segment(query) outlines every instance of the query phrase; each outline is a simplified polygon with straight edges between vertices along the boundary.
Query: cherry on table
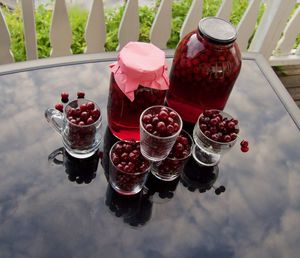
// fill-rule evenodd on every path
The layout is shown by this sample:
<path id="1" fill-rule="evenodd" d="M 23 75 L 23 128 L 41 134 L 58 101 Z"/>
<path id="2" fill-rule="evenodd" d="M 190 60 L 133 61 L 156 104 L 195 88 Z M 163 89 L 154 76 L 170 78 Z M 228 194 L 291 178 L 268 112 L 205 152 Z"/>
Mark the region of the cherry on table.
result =
<path id="1" fill-rule="evenodd" d="M 85 96 L 85 92 L 81 91 L 78 91 L 77 93 L 77 97 L 80 98 L 84 98 Z"/>
<path id="2" fill-rule="evenodd" d="M 69 93 L 65 92 L 61 92 L 61 98 L 62 102 L 66 103 L 67 101 L 68 103 Z"/>
<path id="3" fill-rule="evenodd" d="M 63 112 L 63 109 L 64 107 L 62 103 L 58 103 L 55 105 L 55 109 L 56 109 L 61 112 Z"/>

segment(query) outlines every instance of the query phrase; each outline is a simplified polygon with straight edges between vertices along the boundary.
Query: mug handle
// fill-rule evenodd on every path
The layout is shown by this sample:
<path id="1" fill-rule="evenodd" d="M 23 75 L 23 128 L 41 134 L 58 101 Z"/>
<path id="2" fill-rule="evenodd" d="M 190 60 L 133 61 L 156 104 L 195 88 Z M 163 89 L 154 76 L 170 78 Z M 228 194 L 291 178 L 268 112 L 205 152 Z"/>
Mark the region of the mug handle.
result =
<path id="1" fill-rule="evenodd" d="M 50 164 L 63 165 L 64 161 L 63 158 L 64 160 L 64 148 L 62 147 L 60 148 L 59 148 L 54 151 L 50 154 L 49 153 L 48 160 L 48 161 Z M 62 156 L 62 160 L 61 160 L 57 158 L 60 154 Z"/>
<path id="2" fill-rule="evenodd" d="M 63 123 L 64 115 L 59 111 L 53 108 L 49 108 L 45 110 L 45 117 L 48 123 L 60 134 L 62 133 L 63 129 Z"/>

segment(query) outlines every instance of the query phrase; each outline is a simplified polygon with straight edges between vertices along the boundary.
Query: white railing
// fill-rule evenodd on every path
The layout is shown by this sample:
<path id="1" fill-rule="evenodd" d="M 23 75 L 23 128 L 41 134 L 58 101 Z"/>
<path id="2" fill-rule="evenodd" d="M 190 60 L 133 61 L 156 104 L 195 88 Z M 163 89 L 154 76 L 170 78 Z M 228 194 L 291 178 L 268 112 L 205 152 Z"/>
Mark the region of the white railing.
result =
<path id="1" fill-rule="evenodd" d="M 249 0 L 249 4 L 242 18 L 237 27 L 238 33 L 238 43 L 242 51 L 258 52 L 265 56 L 269 61 L 271 65 L 279 65 L 300 64 L 300 45 L 295 50 L 293 47 L 297 36 L 300 32 L 300 6 L 292 15 L 292 10 L 295 8 L 296 0 Z M 52 48 L 51 57 L 55 57 L 71 55 L 72 32 L 68 17 L 67 9 L 65 0 L 56 0 L 53 12 L 50 33 L 50 40 Z M 106 38 L 106 29 L 104 15 L 103 0 L 93 0 L 89 14 L 85 32 L 85 37 L 87 45 L 85 53 L 96 53 L 103 52 Z M 162 49 L 166 49 L 168 40 L 171 34 L 172 4 L 172 0 L 162 0 L 154 21 L 150 31 L 150 41 Z M 137 41 L 139 36 L 139 27 L 138 0 L 127 0 L 125 10 L 119 27 L 118 40 L 119 42 L 118 49 L 122 48 L 128 41 Z M 37 49 L 34 10 L 35 9 L 33 0 L 21 0 L 24 26 L 25 41 L 27 60 L 33 60 L 38 58 Z M 10 50 L 10 34 L 6 24 L 2 11 L 0 9 L 0 64 L 10 63 L 14 61 L 13 56 Z M 180 34 L 181 39 L 188 32 L 194 30 L 202 16 L 203 4 L 203 0 L 193 0 L 192 4 L 181 29 Z M 221 5 L 216 16 L 229 20 L 232 10 L 233 0 L 223 0 Z M 257 26 L 257 19 L 261 2 L 266 3 L 266 9 L 259 24 Z M 250 46 L 248 47 L 249 39 L 253 36 Z"/>

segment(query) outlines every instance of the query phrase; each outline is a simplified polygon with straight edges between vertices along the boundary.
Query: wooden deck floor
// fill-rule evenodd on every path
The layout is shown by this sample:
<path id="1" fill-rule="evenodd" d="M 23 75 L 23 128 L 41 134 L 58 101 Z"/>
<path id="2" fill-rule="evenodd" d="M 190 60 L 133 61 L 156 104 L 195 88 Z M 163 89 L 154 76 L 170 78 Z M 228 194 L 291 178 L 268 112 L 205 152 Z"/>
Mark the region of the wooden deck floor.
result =
<path id="1" fill-rule="evenodd" d="M 298 66 L 293 66 L 275 67 L 273 68 L 275 72 L 278 76 L 279 78 L 298 106 L 300 109 L 300 65 L 296 65 Z"/>

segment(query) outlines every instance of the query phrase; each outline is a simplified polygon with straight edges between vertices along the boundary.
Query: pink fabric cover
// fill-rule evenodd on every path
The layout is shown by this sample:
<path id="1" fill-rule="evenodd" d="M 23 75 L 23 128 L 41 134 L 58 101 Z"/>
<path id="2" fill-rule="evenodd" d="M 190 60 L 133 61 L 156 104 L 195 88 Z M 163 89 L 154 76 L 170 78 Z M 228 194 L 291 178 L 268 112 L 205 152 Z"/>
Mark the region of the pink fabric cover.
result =
<path id="1" fill-rule="evenodd" d="M 167 71 L 167 67 L 165 59 L 165 53 L 157 47 L 150 43 L 136 42 L 130 42 L 122 48 L 118 55 L 118 60 L 109 66 L 111 71 L 114 75 L 115 81 L 124 94 L 132 101 L 134 100 L 134 92 L 140 84 L 145 87 L 162 90 L 169 90 L 169 80 Z"/>

